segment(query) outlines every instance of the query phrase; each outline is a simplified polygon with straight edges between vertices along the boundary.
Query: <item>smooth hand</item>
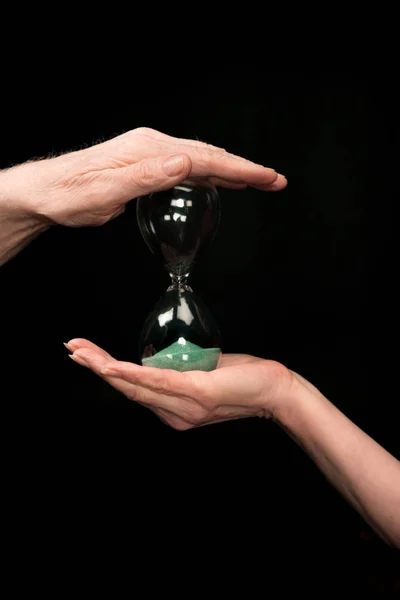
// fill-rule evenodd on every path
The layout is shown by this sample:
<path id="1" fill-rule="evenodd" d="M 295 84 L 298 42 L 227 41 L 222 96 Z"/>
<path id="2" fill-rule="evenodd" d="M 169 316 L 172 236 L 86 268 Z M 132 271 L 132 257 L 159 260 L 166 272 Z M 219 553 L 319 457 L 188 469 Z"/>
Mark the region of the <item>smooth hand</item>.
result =
<path id="1" fill-rule="evenodd" d="M 152 410 L 160 419 L 175 429 L 182 430 L 218 422 L 248 417 L 269 417 L 274 415 L 275 408 L 289 397 L 293 374 L 281 364 L 247 355 L 223 355 L 219 366 L 215 371 L 209 372 L 194 371 L 182 373 L 172 370 L 152 368 L 115 360 L 106 352 L 87 340 L 81 339 L 73 339 L 66 346 L 75 362 L 89 368 L 130 399 L 136 401 Z"/>
<path id="2" fill-rule="evenodd" d="M 75 339 L 66 344 L 75 362 L 91 369 L 128 397 L 148 407 L 169 425 L 178 430 L 186 430 L 197 426 L 246 417 L 272 417 L 304 449 L 326 477 L 385 542 L 396 548 L 400 549 L 400 462 L 352 422 L 321 394 L 312 384 L 280 364 L 246 355 L 223 355 L 221 364 L 216 370 L 208 373 L 197 371 L 183 373 L 145 367 L 118 361 L 87 340 Z"/>

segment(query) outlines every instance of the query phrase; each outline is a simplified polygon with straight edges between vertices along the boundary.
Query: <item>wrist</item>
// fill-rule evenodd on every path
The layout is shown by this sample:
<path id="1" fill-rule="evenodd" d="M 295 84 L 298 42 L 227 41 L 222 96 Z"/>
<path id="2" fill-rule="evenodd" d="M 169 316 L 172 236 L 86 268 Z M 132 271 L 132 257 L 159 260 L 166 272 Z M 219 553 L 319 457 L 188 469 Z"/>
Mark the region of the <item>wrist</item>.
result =
<path id="1" fill-rule="evenodd" d="M 40 161 L 36 163 L 25 163 L 0 172 L 0 210 L 2 214 L 6 214 L 8 218 L 25 219 L 30 219 L 32 223 L 37 222 L 38 226 L 50 226 L 52 222 L 41 214 L 39 209 L 41 201 L 41 182 L 38 176 L 41 171 L 38 167 Z"/>
<path id="2" fill-rule="evenodd" d="M 29 185 L 26 185 L 25 174 L 23 166 L 0 172 L 0 265 L 5 263 L 14 256 L 41 233 L 50 227 L 50 221 L 41 217 L 35 209 L 35 203 L 34 201 L 35 193 L 29 193 Z"/>
<path id="3" fill-rule="evenodd" d="M 322 397 L 319 391 L 310 383 L 302 377 L 293 371 L 289 371 L 290 375 L 290 382 L 283 391 L 277 403 L 273 412 L 273 419 L 283 428 L 291 431 L 300 417 L 304 405 L 308 403 L 318 401 L 318 397 Z"/>

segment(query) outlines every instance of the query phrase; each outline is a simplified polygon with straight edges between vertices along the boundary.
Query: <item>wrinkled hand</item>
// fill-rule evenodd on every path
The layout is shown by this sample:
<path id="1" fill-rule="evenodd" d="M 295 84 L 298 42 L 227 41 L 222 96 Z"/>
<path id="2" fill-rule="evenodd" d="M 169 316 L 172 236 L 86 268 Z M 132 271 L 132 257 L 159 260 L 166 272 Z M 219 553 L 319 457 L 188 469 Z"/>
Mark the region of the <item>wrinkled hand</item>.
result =
<path id="1" fill-rule="evenodd" d="M 101 225 L 122 213 L 128 201 L 151 192 L 170 188 L 186 179 L 205 180 L 214 185 L 241 189 L 249 185 L 268 191 L 277 191 L 286 187 L 286 179 L 274 171 L 228 153 L 224 150 L 198 141 L 174 138 L 151 129 L 138 128 L 98 145 L 50 159 L 27 163 L 14 169 L 20 169 L 18 178 L 13 178 L 13 205 L 22 205 L 26 213 L 38 215 L 52 223 L 73 226 Z"/>
<path id="2" fill-rule="evenodd" d="M 274 415 L 275 411 L 290 395 L 293 374 L 281 364 L 247 355 L 223 355 L 219 367 L 211 372 L 192 371 L 182 373 L 171 370 L 145 367 L 130 363 L 117 361 L 99 347 L 84 339 L 73 339 L 66 346 L 75 362 L 90 369 L 127 397 L 149 408 L 163 421 L 177 430 L 186 430 L 195 427 L 229 420 L 255 416 L 267 418 Z"/>

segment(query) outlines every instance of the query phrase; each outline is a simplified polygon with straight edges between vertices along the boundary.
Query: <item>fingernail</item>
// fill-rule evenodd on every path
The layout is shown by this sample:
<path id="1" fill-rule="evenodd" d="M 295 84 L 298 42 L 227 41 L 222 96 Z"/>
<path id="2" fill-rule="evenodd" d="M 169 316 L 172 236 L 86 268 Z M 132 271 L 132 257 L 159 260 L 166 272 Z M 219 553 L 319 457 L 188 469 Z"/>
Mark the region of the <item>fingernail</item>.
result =
<path id="1" fill-rule="evenodd" d="M 101 374 L 109 376 L 118 376 L 118 372 L 112 369 L 106 368 L 105 368 L 100 371 Z"/>
<path id="2" fill-rule="evenodd" d="M 164 165 L 164 171 L 169 177 L 173 177 L 178 175 L 183 171 L 183 165 L 184 161 L 182 156 L 174 156 L 165 160 Z"/>
<path id="3" fill-rule="evenodd" d="M 87 363 L 82 357 L 72 354 L 68 356 L 73 360 L 73 361 L 82 366 L 87 367 L 88 367 L 88 365 Z"/>
<path id="4" fill-rule="evenodd" d="M 73 350 L 69 345 L 69 343 L 64 343 L 63 341 L 63 345 L 67 348 L 68 351 L 73 352 Z"/>

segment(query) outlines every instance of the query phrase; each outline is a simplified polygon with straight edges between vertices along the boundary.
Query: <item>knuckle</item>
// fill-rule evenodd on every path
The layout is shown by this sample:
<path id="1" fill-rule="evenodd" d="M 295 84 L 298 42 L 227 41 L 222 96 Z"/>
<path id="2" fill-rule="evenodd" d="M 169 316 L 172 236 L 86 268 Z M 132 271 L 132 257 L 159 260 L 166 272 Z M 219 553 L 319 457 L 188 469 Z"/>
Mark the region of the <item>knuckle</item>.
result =
<path id="1" fill-rule="evenodd" d="M 196 406 L 191 407 L 187 414 L 184 417 L 185 420 L 193 426 L 198 425 L 206 421 L 209 416 L 209 412 L 205 407 L 198 405 L 194 405 Z"/>
<path id="2" fill-rule="evenodd" d="M 207 144 L 206 149 L 209 154 L 213 156 L 216 155 L 221 155 L 226 153 L 226 150 L 212 145 Z"/>
<path id="3" fill-rule="evenodd" d="M 178 421 L 174 422 L 169 426 L 178 431 L 187 431 L 193 428 L 193 425 L 190 423 L 188 422 Z"/>
<path id="4" fill-rule="evenodd" d="M 170 387 L 164 375 L 161 374 L 154 377 L 152 383 L 152 387 L 156 388 L 157 390 L 158 391 L 164 393 L 168 393 L 170 389 Z"/>
<path id="5" fill-rule="evenodd" d="M 133 401 L 138 401 L 139 399 L 137 394 L 135 390 L 132 390 L 125 394 L 128 400 Z"/>
<path id="6" fill-rule="evenodd" d="M 146 127 L 139 127 L 132 130 L 132 135 L 152 135 L 156 133 L 156 132 L 154 129 Z"/>
<path id="7" fill-rule="evenodd" d="M 154 166 L 151 162 L 144 160 L 139 163 L 136 168 L 135 173 L 136 178 L 139 183 L 146 183 L 150 181 L 154 178 L 155 173 Z"/>
<path id="8" fill-rule="evenodd" d="M 212 406 L 213 402 L 212 398 L 206 384 L 206 378 L 201 377 L 201 374 L 197 373 L 194 377 L 192 374 L 187 373 L 188 385 L 190 388 L 190 396 L 195 399 L 197 404 L 207 410 Z"/>
<path id="9" fill-rule="evenodd" d="M 219 155 L 215 152 L 211 152 L 207 149 L 201 148 L 196 148 L 195 161 L 199 164 L 203 166 L 206 170 L 211 171 L 215 162 Z"/>
<path id="10" fill-rule="evenodd" d="M 130 400 L 143 404 L 147 404 L 148 403 L 147 392 L 138 386 L 133 386 L 129 389 L 128 393 L 125 393 L 126 397 Z"/>
<path id="11" fill-rule="evenodd" d="M 199 148 L 206 151 L 211 154 L 222 154 L 226 153 L 226 150 L 217 146 L 204 142 L 198 142 Z"/>

